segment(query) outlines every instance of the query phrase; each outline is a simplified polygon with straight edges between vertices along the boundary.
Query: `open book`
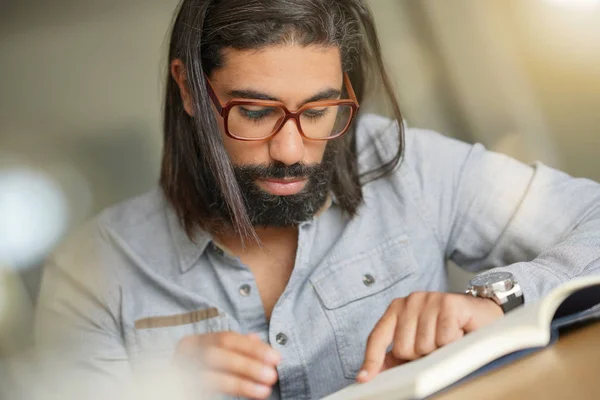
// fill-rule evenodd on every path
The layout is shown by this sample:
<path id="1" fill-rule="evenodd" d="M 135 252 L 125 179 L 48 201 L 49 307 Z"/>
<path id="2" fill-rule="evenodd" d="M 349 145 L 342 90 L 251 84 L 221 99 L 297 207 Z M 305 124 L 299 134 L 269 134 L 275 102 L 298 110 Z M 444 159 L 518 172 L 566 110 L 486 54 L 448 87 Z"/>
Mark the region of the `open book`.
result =
<path id="1" fill-rule="evenodd" d="M 538 302 L 526 305 L 509 313 L 504 317 L 477 331 L 470 333 L 458 341 L 441 348 L 422 358 L 385 371 L 366 384 L 354 384 L 325 398 L 326 400 L 375 399 L 420 399 L 431 395 L 453 384 L 466 377 L 470 377 L 505 364 L 531 352 L 549 345 L 558 337 L 558 329 L 596 319 L 600 320 L 600 276 L 574 279 L 556 288 Z"/>

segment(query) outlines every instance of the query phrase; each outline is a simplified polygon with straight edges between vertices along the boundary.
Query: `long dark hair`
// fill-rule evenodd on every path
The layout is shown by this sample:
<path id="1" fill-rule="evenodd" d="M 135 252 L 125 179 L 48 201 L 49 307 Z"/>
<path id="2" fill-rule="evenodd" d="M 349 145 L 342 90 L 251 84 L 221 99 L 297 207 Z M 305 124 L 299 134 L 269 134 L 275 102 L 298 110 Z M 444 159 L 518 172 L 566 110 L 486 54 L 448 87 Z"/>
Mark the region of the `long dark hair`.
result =
<path id="1" fill-rule="evenodd" d="M 387 99 L 399 128 L 399 145 L 394 157 L 374 170 L 368 171 L 361 176 L 358 168 L 355 127 L 343 137 L 328 144 L 335 147 L 334 169 L 331 188 L 341 208 L 353 217 L 362 201 L 362 184 L 385 175 L 394 169 L 401 160 L 404 140 L 402 118 L 396 98 L 385 69 L 372 15 L 364 0 L 182 0 L 172 28 L 168 60 L 180 59 L 184 63 L 187 83 L 193 102 L 193 119 L 185 112 L 178 87 L 170 73 L 167 78 L 164 118 L 164 147 L 160 183 L 166 197 L 176 212 L 188 236 L 193 239 L 194 230 L 201 228 L 213 233 L 223 228 L 225 223 L 242 239 L 258 239 L 247 213 L 244 200 L 236 181 L 232 164 L 224 147 L 215 115 L 212 110 L 204 77 L 223 65 L 221 50 L 225 48 L 254 49 L 290 42 L 306 45 L 313 44 L 339 47 L 342 57 L 342 67 L 349 75 L 359 102 L 364 99 L 368 82 L 373 78 L 378 83 L 377 87 Z M 229 210 L 230 221 L 225 221 L 216 210 L 214 202 L 223 202 Z"/>

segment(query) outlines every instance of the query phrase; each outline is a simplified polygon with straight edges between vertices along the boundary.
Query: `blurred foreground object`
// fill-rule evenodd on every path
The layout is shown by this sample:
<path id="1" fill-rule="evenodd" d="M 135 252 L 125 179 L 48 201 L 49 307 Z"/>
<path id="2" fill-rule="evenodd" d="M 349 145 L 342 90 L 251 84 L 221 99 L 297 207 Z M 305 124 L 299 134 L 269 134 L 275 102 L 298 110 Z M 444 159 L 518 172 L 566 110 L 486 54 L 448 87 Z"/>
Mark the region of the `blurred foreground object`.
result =
<path id="1" fill-rule="evenodd" d="M 66 199 L 59 185 L 41 172 L 21 166 L 13 166 L 0 169 L 0 355 L 5 356 L 15 354 L 29 343 L 31 337 L 33 306 L 32 301 L 18 273 L 38 266 L 64 235 L 68 225 L 69 215 Z"/>
<path id="2" fill-rule="evenodd" d="M 55 182 L 41 173 L 24 167 L 0 170 L 0 264 L 9 265 L 18 270 L 30 268 L 39 264 L 54 247 L 66 232 L 69 220 L 69 215 L 66 198 L 61 189 Z"/>
<path id="3" fill-rule="evenodd" d="M 33 169 L 22 166 L 9 166 L 5 164 L 0 169 L 0 398 L 14 398 L 23 379 L 28 376 L 30 367 L 28 359 L 32 344 L 33 322 L 33 299 L 19 274 L 35 269 L 52 250 L 66 232 L 69 220 L 67 202 L 59 185 L 46 175 Z"/>
<path id="4" fill-rule="evenodd" d="M 8 268 L 0 266 L 0 357 L 4 357 L 11 356 L 18 353 L 27 348 L 31 341 L 33 305 L 27 291 L 18 275 Z"/>
<path id="5" fill-rule="evenodd" d="M 85 181 L 78 179 L 78 175 L 65 164 L 45 164 L 45 168 L 36 168 L 33 163 L 14 162 L 6 163 L 6 156 L 0 166 L 0 399 L 42 399 L 55 398 L 63 400 L 86 398 L 101 399 L 168 399 L 180 400 L 209 398 L 209 394 L 201 390 L 198 377 L 189 374 L 170 365 L 149 365 L 123 387 L 94 387 L 91 382 L 75 379 L 60 367 L 60 357 L 46 361 L 57 367 L 40 374 L 38 361 L 33 354 L 33 315 L 35 294 L 30 292 L 22 280 L 24 273 L 39 273 L 46 258 L 64 238 L 76 217 L 73 212 L 77 207 L 87 209 L 89 201 Z"/>

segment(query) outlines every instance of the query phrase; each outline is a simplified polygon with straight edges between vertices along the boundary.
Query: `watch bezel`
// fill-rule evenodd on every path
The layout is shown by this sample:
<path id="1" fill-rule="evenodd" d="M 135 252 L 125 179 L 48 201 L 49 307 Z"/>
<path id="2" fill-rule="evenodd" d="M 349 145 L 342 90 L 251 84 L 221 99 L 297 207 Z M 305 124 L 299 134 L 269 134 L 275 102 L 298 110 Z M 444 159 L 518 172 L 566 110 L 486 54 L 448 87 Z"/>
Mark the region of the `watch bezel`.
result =
<path id="1" fill-rule="evenodd" d="M 513 274 L 506 272 L 495 272 L 491 273 L 485 274 L 474 277 L 469 283 L 469 289 L 472 289 L 478 297 L 484 297 L 488 298 L 492 296 L 497 292 L 504 292 L 511 291 L 516 283 Z"/>
<path id="2" fill-rule="evenodd" d="M 494 272 L 488 274 L 480 275 L 474 278 L 469 282 L 469 286 L 466 293 L 475 297 L 491 299 L 499 305 L 505 313 L 525 303 L 521 287 L 510 272 Z"/>

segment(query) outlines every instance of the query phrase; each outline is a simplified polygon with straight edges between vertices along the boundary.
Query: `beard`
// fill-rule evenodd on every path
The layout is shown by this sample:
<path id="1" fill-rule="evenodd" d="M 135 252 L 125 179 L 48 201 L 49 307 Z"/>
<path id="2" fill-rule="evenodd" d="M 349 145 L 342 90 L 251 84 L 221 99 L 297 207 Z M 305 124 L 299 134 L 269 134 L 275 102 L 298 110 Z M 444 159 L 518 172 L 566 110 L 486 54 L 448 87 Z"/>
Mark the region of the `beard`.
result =
<path id="1" fill-rule="evenodd" d="M 234 166 L 235 176 L 246 205 L 246 210 L 251 222 L 254 226 L 273 227 L 292 227 L 311 219 L 325 204 L 330 193 L 333 168 L 334 153 L 333 146 L 327 145 L 321 164 L 307 165 L 299 163 L 287 165 L 278 161 L 266 166 L 260 165 L 242 165 Z M 283 179 L 306 178 L 307 182 L 304 188 L 296 194 L 282 196 L 272 194 L 262 189 L 257 185 L 256 181 L 266 179 Z M 221 212 L 226 219 L 230 221 L 228 210 L 222 209 Z"/>

